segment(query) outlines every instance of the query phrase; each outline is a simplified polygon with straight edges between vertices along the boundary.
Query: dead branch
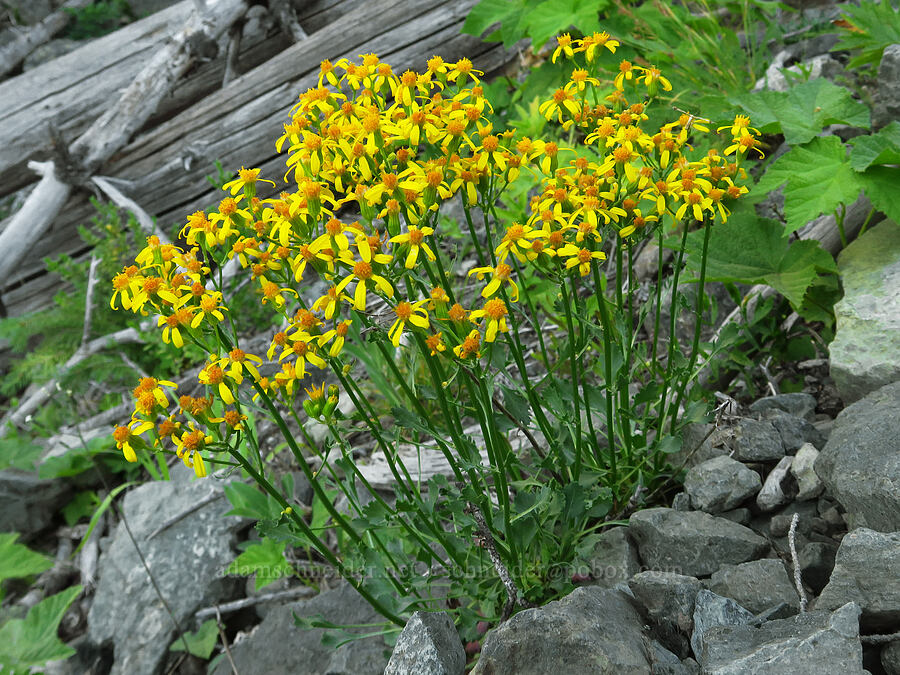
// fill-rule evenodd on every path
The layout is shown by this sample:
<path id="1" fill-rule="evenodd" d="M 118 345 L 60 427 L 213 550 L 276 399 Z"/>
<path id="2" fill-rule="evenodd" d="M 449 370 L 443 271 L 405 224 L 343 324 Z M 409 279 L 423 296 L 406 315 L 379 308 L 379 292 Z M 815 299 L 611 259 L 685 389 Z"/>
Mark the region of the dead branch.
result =
<path id="1" fill-rule="evenodd" d="M 0 48 L 0 77 L 4 76 L 14 69 L 38 47 L 48 42 L 52 37 L 66 26 L 71 18 L 71 14 L 65 10 L 77 9 L 87 6 L 93 0 L 68 0 L 60 9 L 52 13 L 35 25 L 20 29 L 15 37 L 7 44 Z"/>
<path id="2" fill-rule="evenodd" d="M 143 231 L 150 235 L 156 235 L 162 243 L 171 243 L 168 237 L 156 224 L 152 218 L 143 208 L 113 185 L 112 179 L 104 176 L 93 176 L 91 180 L 110 200 L 118 206 L 133 213 Z"/>
<path id="3" fill-rule="evenodd" d="M 219 613 L 227 613 L 236 611 L 262 603 L 298 598 L 308 597 L 316 593 L 314 588 L 302 586 L 278 592 L 260 595 L 201 609 L 194 614 L 197 621 L 202 621 L 215 616 Z"/>
<path id="4" fill-rule="evenodd" d="M 270 0 L 270 8 L 283 32 L 289 36 L 295 42 L 299 42 L 309 36 L 301 26 L 293 5 L 290 0 Z"/>
<path id="5" fill-rule="evenodd" d="M 94 287 L 96 283 L 96 268 L 102 260 L 92 253 L 88 274 L 88 278 L 86 291 L 82 338 L 80 344 L 83 345 L 88 342 L 90 334 L 92 322 L 93 304 L 93 297 Z"/>
<path id="6" fill-rule="evenodd" d="M 0 439 L 8 435 L 9 423 L 19 427 L 25 424 L 27 419 L 51 398 L 58 389 L 59 380 L 75 367 L 89 357 L 115 344 L 143 343 L 143 340 L 135 328 L 126 328 L 115 333 L 97 338 L 81 345 L 59 370 L 56 377 L 47 382 L 34 392 L 13 411 L 8 412 L 0 422 Z"/>
<path id="7" fill-rule="evenodd" d="M 226 51 L 225 70 L 223 77 L 222 84 L 223 88 L 230 82 L 239 76 L 239 68 L 238 61 L 243 30 L 240 22 L 236 22 L 231 28 L 229 32 L 229 38 Z"/>
<path id="8" fill-rule="evenodd" d="M 6 279 L 25 256 L 28 250 L 46 232 L 58 212 L 66 202 L 71 192 L 71 186 L 58 179 L 54 162 L 32 162 L 27 163 L 29 168 L 43 177 L 29 195 L 21 209 L 8 221 L 6 226 L 0 234 L 0 279 Z"/>
<path id="9" fill-rule="evenodd" d="M 196 60 L 198 51 L 206 44 L 213 43 L 231 27 L 246 11 L 248 6 L 246 0 L 217 0 L 209 3 L 203 13 L 194 12 L 183 30 L 176 34 L 167 45 L 156 53 L 130 86 L 126 88 L 115 105 L 98 118 L 87 131 L 78 138 L 69 149 L 72 156 L 78 159 L 83 169 L 91 173 L 129 141 L 133 135 L 155 112 L 162 99 L 167 96 Z"/>

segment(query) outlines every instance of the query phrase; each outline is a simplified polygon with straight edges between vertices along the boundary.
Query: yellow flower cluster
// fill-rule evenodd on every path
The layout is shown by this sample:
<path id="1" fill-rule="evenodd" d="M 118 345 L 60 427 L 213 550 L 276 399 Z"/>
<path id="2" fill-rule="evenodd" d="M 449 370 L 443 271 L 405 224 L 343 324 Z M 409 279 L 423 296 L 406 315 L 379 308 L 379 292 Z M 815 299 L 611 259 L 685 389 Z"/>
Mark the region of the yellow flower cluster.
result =
<path id="1" fill-rule="evenodd" d="M 733 182 L 741 175 L 737 164 L 714 152 L 692 163 L 683 156 L 691 131 L 702 128 L 688 115 L 650 135 L 643 128 L 646 103 L 628 104 L 624 87 L 642 85 L 651 93 L 672 87 L 658 70 L 623 64 L 612 94 L 600 100 L 596 61 L 604 48 L 613 53 L 619 43 L 603 33 L 576 40 L 562 35 L 553 57 L 582 58 L 587 62 L 539 110 L 579 133 L 596 158 L 592 160 L 550 142 L 516 137 L 513 131 L 495 132 L 486 116 L 492 111 L 478 79 L 481 74 L 467 58 L 449 64 L 436 55 L 421 74 L 410 70 L 398 74 L 371 53 L 359 61 L 322 62 L 318 86 L 302 93 L 275 148 L 287 151 L 287 165 L 297 189 L 265 200 L 257 197 L 258 169 L 244 169 L 224 188 L 230 193 L 212 214 L 193 213 L 181 233 L 185 247 L 162 244 L 152 236 L 134 264 L 115 277 L 112 304 L 137 313 L 157 312 L 163 340 L 181 347 L 187 338 L 208 350 L 209 360 L 199 377 L 210 398 L 182 397 L 178 411 L 188 422 L 176 422 L 162 387 L 172 383 L 144 382 L 135 391 L 136 408 L 130 424 L 116 429 L 116 441 L 131 462 L 145 432 L 174 444 L 176 451 L 199 475 L 205 472 L 201 451 L 242 424 L 237 388 L 247 376 L 259 391 L 290 401 L 309 368 L 342 367 L 340 357 L 353 322 L 373 328 L 375 306 L 393 319 L 386 336 L 396 348 L 410 332 L 432 356 L 465 360 L 480 358 L 482 346 L 509 331 L 509 304 L 519 301 L 513 267 L 528 263 L 552 274 L 588 274 L 593 263 L 606 258 L 600 247 L 602 235 L 610 226 L 624 238 L 667 215 L 726 219 L 726 202 L 747 191 Z M 467 210 L 477 205 L 489 212 L 500 193 L 525 167 L 542 175 L 541 192 L 532 199 L 528 222 L 510 224 L 490 252 L 491 261 L 468 272 L 483 283 L 481 306 L 468 311 L 457 301 L 442 262 L 437 217 L 441 203 L 459 194 Z M 258 371 L 264 358 L 235 349 L 224 337 L 228 323 L 222 295 L 205 287 L 211 270 L 233 258 L 248 272 L 263 304 L 268 304 L 285 319 L 264 357 L 281 370 L 269 378 Z M 736 119 L 730 153 L 754 148 L 752 128 Z M 298 290 L 311 271 L 326 282 L 326 292 L 306 304 Z M 563 167 L 558 156 L 566 152 L 574 157 Z M 355 220 L 337 217 L 348 212 L 359 213 Z M 220 418 L 211 414 L 226 406 Z"/>

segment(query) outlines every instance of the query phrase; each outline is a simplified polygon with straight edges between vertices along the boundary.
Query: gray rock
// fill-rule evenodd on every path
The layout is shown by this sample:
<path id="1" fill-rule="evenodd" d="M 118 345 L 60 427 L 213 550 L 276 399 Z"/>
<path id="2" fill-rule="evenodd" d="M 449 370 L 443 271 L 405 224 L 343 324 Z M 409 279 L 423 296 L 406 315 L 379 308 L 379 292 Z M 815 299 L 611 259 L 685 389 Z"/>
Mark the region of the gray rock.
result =
<path id="1" fill-rule="evenodd" d="M 799 547 L 798 554 L 798 563 L 800 567 L 802 580 L 816 593 L 820 592 L 827 584 L 834 568 L 836 554 L 838 547 L 836 543 L 816 542 L 809 542 Z"/>
<path id="2" fill-rule="evenodd" d="M 59 510 L 72 497 L 72 489 L 62 480 L 41 480 L 35 473 L 22 471 L 15 469 L 0 470 L 0 531 L 20 533 L 22 541 L 26 542 L 36 534 L 50 526 Z"/>
<path id="3" fill-rule="evenodd" d="M 400 634 L 390 659 L 384 671 L 384 675 L 462 675 L 465 669 L 466 655 L 452 619 L 446 612 L 422 612 L 418 611 L 413 614 Z"/>
<path id="4" fill-rule="evenodd" d="M 690 643 L 695 656 L 701 664 L 706 641 L 706 634 L 713 628 L 727 626 L 741 626 L 753 621 L 754 615 L 730 598 L 726 598 L 704 589 L 698 593 L 693 617 L 694 627 Z"/>
<path id="5" fill-rule="evenodd" d="M 772 423 L 779 434 L 786 453 L 793 455 L 804 443 L 811 443 L 817 448 L 824 447 L 826 438 L 812 423 L 800 417 L 775 409 L 764 412 L 764 419 Z"/>
<path id="6" fill-rule="evenodd" d="M 812 422 L 817 404 L 815 397 L 806 393 L 787 393 L 758 399 L 748 407 L 752 412 L 762 413 L 768 410 L 779 410 Z"/>
<path id="7" fill-rule="evenodd" d="M 759 475 L 739 462 L 727 456 L 720 456 L 706 461 L 690 469 L 685 478 L 684 488 L 690 497 L 692 507 L 712 514 L 732 509 L 757 493 L 761 487 L 761 481 Z"/>
<path id="8" fill-rule="evenodd" d="M 646 675 L 650 670 L 642 633 L 643 622 L 624 594 L 618 591 L 593 587 L 580 587 L 561 600 L 549 603 L 541 608 L 522 611 L 487 634 L 477 665 L 472 671 L 472 675 L 545 675 L 549 673 L 577 673 L 585 675 Z"/>
<path id="9" fill-rule="evenodd" d="M 685 513 L 663 508 L 656 508 L 636 512 L 629 520 L 629 530 L 638 547 L 641 558 L 646 566 L 659 571 L 671 571 L 692 576 L 708 576 L 725 564 L 736 564 L 761 557 L 766 553 L 769 547 L 767 542 L 747 527 L 697 511 Z"/>
<path id="10" fill-rule="evenodd" d="M 679 511 L 688 511 L 692 510 L 692 502 L 690 496 L 687 492 L 679 492 L 672 498 L 672 508 Z"/>
<path id="11" fill-rule="evenodd" d="M 834 569 L 828 584 L 815 604 L 817 609 L 830 610 L 852 601 L 857 603 L 862 611 L 861 624 L 868 630 L 895 632 L 900 618 L 900 532 L 886 534 L 863 528 L 849 531 L 842 540 L 836 556 Z"/>
<path id="12" fill-rule="evenodd" d="M 843 675 L 862 675 L 862 648 L 859 640 L 858 607 L 851 603 L 832 613 L 819 611 L 809 612 L 785 619 L 770 621 L 757 627 L 751 625 L 718 627 L 708 630 L 705 636 L 703 656 L 699 659 L 704 674 L 715 675 L 816 675 L 839 673 Z"/>
<path id="13" fill-rule="evenodd" d="M 877 90 L 873 97 L 874 101 L 871 121 L 873 131 L 878 130 L 892 121 L 900 118 L 900 43 L 887 46 L 884 50 L 878 71 Z"/>
<path id="14" fill-rule="evenodd" d="M 325 620 L 341 625 L 363 624 L 381 621 L 382 617 L 347 583 L 341 583 L 338 587 L 320 594 L 308 600 L 279 606 L 271 610 L 263 621 L 253 629 L 251 633 L 236 641 L 231 647 L 232 658 L 239 673 L 327 673 L 331 675 L 373 675 L 383 673 L 388 661 L 387 648 L 381 636 L 353 640 L 336 648 L 322 643 L 324 629 L 305 630 L 296 625 L 293 615 L 309 618 L 319 615 Z M 232 669 L 227 660 L 222 660 L 214 671 L 214 675 L 230 675 Z M 352 632 L 365 632 L 361 629 L 348 629 Z"/>
<path id="15" fill-rule="evenodd" d="M 671 573 L 647 571 L 637 574 L 627 583 L 652 628 L 654 635 L 671 651 L 683 658 L 690 654 L 689 638 L 693 630 L 693 617 L 697 593 L 703 589 L 701 582 L 694 577 Z"/>
<path id="16" fill-rule="evenodd" d="M 684 465 L 687 469 L 714 457 L 728 454 L 730 450 L 724 446 L 731 439 L 731 430 L 724 426 L 717 428 L 711 424 L 692 423 L 685 426 L 682 432 L 682 447 L 677 453 L 673 453 L 670 459 L 672 464 L 676 466 Z"/>
<path id="17" fill-rule="evenodd" d="M 748 419 L 741 419 L 734 428 L 733 455 L 734 459 L 745 462 L 761 462 L 776 461 L 785 456 L 785 450 L 781 440 L 781 436 L 771 422 Z"/>
<path id="18" fill-rule="evenodd" d="M 736 523 L 743 525 L 749 525 L 751 518 L 751 511 L 747 508 L 738 508 L 717 514 L 721 517 Z"/>
<path id="19" fill-rule="evenodd" d="M 681 662 L 677 656 L 655 640 L 649 640 L 647 650 L 650 663 L 650 671 L 651 675 L 691 675 L 691 670 Z"/>
<path id="20" fill-rule="evenodd" d="M 815 463 L 815 471 L 824 483 L 829 494 L 835 498 L 844 509 L 849 527 L 864 527 L 886 532 L 900 531 L 900 455 L 897 451 L 900 432 L 900 381 L 882 388 L 844 409 L 837 417 L 831 436 Z"/>
<path id="21" fill-rule="evenodd" d="M 841 252 L 838 259 L 844 293 L 842 300 L 835 304 L 836 329 L 835 338 L 829 347 L 831 375 L 840 394 L 845 403 L 853 403 L 884 385 L 900 380 L 900 266 L 900 226 L 890 221 L 884 221 L 865 233 Z"/>
<path id="22" fill-rule="evenodd" d="M 806 60 L 801 64 L 785 67 L 789 52 L 783 51 L 776 55 L 776 59 L 766 71 L 765 76 L 755 83 L 754 91 L 768 90 L 779 92 L 787 92 L 795 81 L 783 73 L 788 72 L 800 76 L 806 76 L 810 79 L 826 78 L 833 79 L 844 71 L 841 63 L 828 54 L 817 55 Z"/>
<path id="23" fill-rule="evenodd" d="M 756 615 L 782 603 L 786 603 L 793 613 L 799 612 L 799 599 L 783 562 L 778 559 L 767 558 L 740 564 L 724 566 L 711 576 L 708 587 L 713 592 L 721 596 L 733 599 L 740 605 Z"/>
<path id="24" fill-rule="evenodd" d="M 784 483 L 789 475 L 789 471 L 794 457 L 788 456 L 784 456 L 767 476 L 762 488 L 757 495 L 756 504 L 763 511 L 771 511 L 791 500 L 785 489 Z"/>
<path id="25" fill-rule="evenodd" d="M 225 576 L 224 571 L 236 556 L 232 547 L 234 534 L 243 520 L 223 515 L 231 507 L 225 499 L 213 501 L 150 539 L 148 535 L 167 519 L 185 512 L 219 486 L 210 479 L 188 482 L 155 482 L 140 486 L 126 495 L 122 506 L 125 518 L 158 587 L 168 606 L 182 627 L 191 625 L 194 613 L 201 608 L 230 598 L 238 585 L 237 580 Z M 89 638 L 95 644 L 111 643 L 115 651 L 115 664 L 111 673 L 154 674 L 167 655 L 176 630 L 171 617 L 154 589 L 124 524 L 120 523 L 111 544 L 99 559 L 99 584 L 88 616 Z"/>
<path id="26" fill-rule="evenodd" d="M 800 501 L 806 501 L 818 497 L 824 489 L 824 485 L 814 470 L 814 466 L 819 453 L 812 443 L 805 443 L 797 452 L 791 465 L 791 472 L 798 484 L 798 492 L 796 499 Z"/>
<path id="27" fill-rule="evenodd" d="M 773 516 L 772 517 L 769 524 L 769 532 L 772 537 L 784 537 L 788 535 L 792 518 L 792 515 L 779 513 Z"/>
<path id="28" fill-rule="evenodd" d="M 881 663 L 887 675 L 900 675 L 900 641 L 895 641 L 884 645 L 881 651 L 880 656 Z"/>
<path id="29" fill-rule="evenodd" d="M 636 549 L 628 534 L 627 528 L 617 527 L 601 533 L 590 557 L 590 568 L 589 572 L 594 584 L 606 588 L 611 588 L 620 583 L 625 582 L 640 571 L 640 563 L 638 559 Z"/>

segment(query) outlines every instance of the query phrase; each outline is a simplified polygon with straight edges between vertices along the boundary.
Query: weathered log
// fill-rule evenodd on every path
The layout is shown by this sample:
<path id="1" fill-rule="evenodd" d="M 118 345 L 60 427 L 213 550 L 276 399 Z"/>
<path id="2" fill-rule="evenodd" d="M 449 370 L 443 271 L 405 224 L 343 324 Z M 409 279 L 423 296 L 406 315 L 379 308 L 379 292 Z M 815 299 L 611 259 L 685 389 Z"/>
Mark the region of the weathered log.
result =
<path id="1" fill-rule="evenodd" d="M 67 139 L 74 139 L 85 131 L 107 107 L 129 85 L 151 57 L 163 47 L 169 36 L 185 25 L 194 8 L 192 0 L 185 1 L 128 25 L 109 35 L 93 40 L 76 50 L 27 72 L 0 83 L 0 190 L 0 195 L 10 194 L 34 181 L 25 169 L 28 160 L 46 160 L 52 158 L 52 144 L 48 130 L 51 124 Z M 152 125 L 177 113 L 220 87 L 225 69 L 223 58 L 198 64 L 162 104 L 147 124 Z M 241 45 L 240 64 L 246 70 L 254 68 L 292 44 L 271 21 L 246 32 Z M 313 0 L 304 3 L 299 13 L 300 21 L 311 32 L 322 28 L 366 0 Z"/>
<path id="2" fill-rule="evenodd" d="M 135 189 L 128 195 L 164 224 L 182 223 L 189 212 L 217 203 L 223 193 L 210 187 L 206 177 L 215 173 L 214 162 L 219 159 L 225 167 L 261 166 L 264 174 L 277 180 L 284 175 L 284 157 L 275 153 L 274 142 L 299 92 L 316 85 L 320 60 L 355 56 L 373 51 L 399 69 L 422 68 L 426 59 L 437 53 L 452 61 L 466 55 L 485 71 L 496 71 L 513 59 L 515 54 L 458 32 L 474 0 L 448 0 L 435 4 L 425 0 L 403 3 L 381 0 L 363 5 L 226 86 L 171 119 L 140 135 L 103 167 L 103 173 L 129 180 Z M 18 278 L 33 278 L 41 272 L 40 256 L 63 252 L 76 256 L 86 251 L 71 235 L 75 225 L 88 221 L 93 212 L 85 197 L 74 197 L 30 261 L 23 264 L 17 276 L 8 282 L 13 287 Z M 39 298 L 26 293 L 4 293 L 11 314 L 19 313 L 22 307 L 35 307 Z"/>
<path id="3" fill-rule="evenodd" d="M 174 35 L 164 48 L 156 52 L 112 107 L 108 108 L 69 148 L 69 153 L 78 163 L 80 169 L 90 174 L 127 143 L 157 109 L 159 103 L 174 87 L 196 60 L 204 42 L 216 42 L 248 9 L 247 0 L 219 0 L 207 4 L 205 13 L 193 13 L 185 28 Z"/>
<path id="4" fill-rule="evenodd" d="M 0 77 L 4 76 L 13 70 L 38 47 L 44 44 L 65 27 L 71 19 L 71 14 L 65 10 L 78 9 L 90 4 L 91 0 L 67 0 L 59 10 L 52 13 L 35 25 L 22 28 L 10 42 L 0 48 Z"/>

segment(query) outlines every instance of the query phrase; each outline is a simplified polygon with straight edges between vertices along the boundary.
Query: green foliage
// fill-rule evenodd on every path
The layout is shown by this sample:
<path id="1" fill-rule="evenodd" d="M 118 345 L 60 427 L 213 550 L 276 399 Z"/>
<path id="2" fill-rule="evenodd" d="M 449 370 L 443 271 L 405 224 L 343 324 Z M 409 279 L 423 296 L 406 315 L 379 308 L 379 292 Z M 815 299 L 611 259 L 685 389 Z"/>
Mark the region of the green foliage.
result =
<path id="1" fill-rule="evenodd" d="M 213 619 L 209 619 L 200 626 L 196 632 L 189 632 L 184 634 L 176 640 L 170 647 L 170 651 L 175 652 L 180 652 L 185 651 L 185 643 L 187 646 L 187 651 L 192 655 L 205 660 L 209 659 L 215 647 L 219 637 L 217 622 Z"/>
<path id="2" fill-rule="evenodd" d="M 841 39 L 831 51 L 851 51 L 858 52 L 848 63 L 849 69 L 869 64 L 877 64 L 881 59 L 883 51 L 886 46 L 900 42 L 900 12 L 892 7 L 890 0 L 866 0 L 857 5 L 849 3 L 840 6 L 843 12 L 841 21 L 835 23 L 845 30 L 841 33 Z"/>
<path id="3" fill-rule="evenodd" d="M 795 308 L 799 308 L 809 287 L 820 274 L 838 272 L 833 258 L 814 241 L 791 241 L 782 224 L 758 217 L 746 210 L 735 214 L 725 223 L 716 226 L 711 232 L 707 265 L 707 278 L 711 281 L 733 282 L 751 284 L 763 283 L 771 286 L 788 299 Z M 695 232 L 688 236 L 688 264 L 695 269 L 699 269 L 703 232 Z"/>
<path id="4" fill-rule="evenodd" d="M 874 148 L 878 150 L 877 157 L 884 151 L 890 157 L 893 130 L 884 135 L 872 136 L 875 140 L 862 145 L 856 164 L 869 166 L 861 172 L 854 169 L 845 147 L 837 136 L 815 138 L 807 144 L 793 148 L 773 163 L 757 185 L 758 195 L 784 185 L 785 211 L 788 233 L 795 231 L 817 216 L 834 212 L 839 206 L 852 204 L 863 190 L 875 207 L 896 221 L 900 220 L 900 204 L 896 199 L 896 187 L 900 182 L 900 168 L 885 166 L 870 166 L 865 158 L 871 154 Z"/>
<path id="5" fill-rule="evenodd" d="M 491 27 L 499 23 L 499 27 L 484 39 L 491 41 L 502 41 L 507 49 L 523 38 L 530 38 L 534 50 L 538 49 L 552 37 L 573 27 L 584 33 L 601 30 L 597 14 L 610 5 L 609 0 L 546 0 L 536 3 L 525 0 L 481 0 L 470 12 L 462 29 L 463 33 L 479 37 Z"/>
<path id="6" fill-rule="evenodd" d="M 63 515 L 68 526 L 73 526 L 82 519 L 91 516 L 100 504 L 100 500 L 96 492 L 92 490 L 86 490 L 78 493 L 62 510 Z"/>
<path id="7" fill-rule="evenodd" d="M 848 141 L 852 147 L 849 164 L 857 172 L 864 171 L 874 165 L 900 164 L 900 122 L 895 120 L 875 134 L 868 136 L 860 136 Z"/>
<path id="8" fill-rule="evenodd" d="M 19 436 L 13 427 L 5 438 L 0 438 L 0 470 L 12 467 L 27 471 L 33 470 L 35 462 L 40 458 L 44 449 L 39 445 L 32 442 L 27 438 Z"/>
<path id="9" fill-rule="evenodd" d="M 61 36 L 73 40 L 84 40 L 99 37 L 115 31 L 137 18 L 126 0 L 97 0 L 93 3 L 80 8 L 63 8 L 71 17 L 69 23 L 63 32 Z"/>
<path id="10" fill-rule="evenodd" d="M 796 85 L 786 92 L 763 91 L 736 97 L 732 102 L 741 106 L 763 133 L 782 133 L 787 143 L 797 145 L 809 142 L 828 124 L 846 124 L 862 128 L 869 128 L 869 112 L 865 105 L 853 99 L 849 91 L 823 78 L 819 78 Z"/>
<path id="11" fill-rule="evenodd" d="M 0 662 L 4 667 L 4 673 L 8 672 L 25 674 L 31 672 L 31 668 L 43 666 L 49 661 L 65 659 L 74 654 L 75 650 L 61 642 L 57 636 L 58 626 L 68 608 L 82 590 L 82 586 L 73 586 L 55 595 L 46 598 L 31 608 L 24 619 L 10 619 L 0 629 Z"/>
<path id="12" fill-rule="evenodd" d="M 256 487 L 237 481 L 233 481 L 224 487 L 225 495 L 233 507 L 226 515 L 250 518 L 256 520 L 265 520 L 276 518 L 281 510 L 277 503 L 272 497 L 265 494 Z"/>
<path id="13" fill-rule="evenodd" d="M 42 554 L 33 551 L 21 544 L 17 543 L 18 533 L 0 533 L 0 583 L 7 579 L 14 578 L 20 578 L 38 574 L 52 567 L 53 561 Z M 2 592 L 0 592 L 0 598 L 2 598 Z"/>
<path id="14" fill-rule="evenodd" d="M 289 562 L 285 559 L 284 554 L 287 542 L 265 538 L 257 543 L 252 543 L 245 547 L 243 551 L 231 564 L 226 571 L 229 574 L 236 574 L 244 576 L 255 574 L 255 589 L 258 590 L 284 577 L 293 575 L 294 571 Z"/>

